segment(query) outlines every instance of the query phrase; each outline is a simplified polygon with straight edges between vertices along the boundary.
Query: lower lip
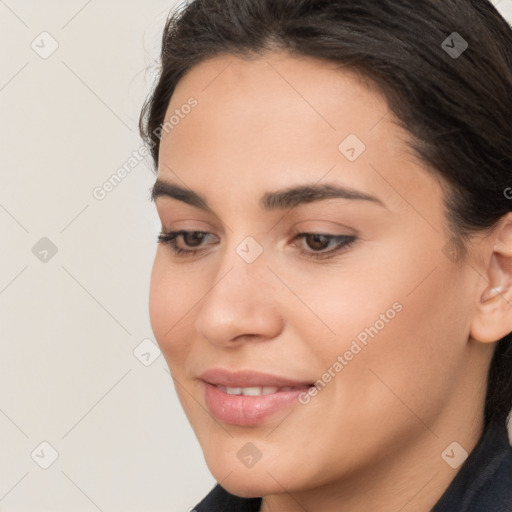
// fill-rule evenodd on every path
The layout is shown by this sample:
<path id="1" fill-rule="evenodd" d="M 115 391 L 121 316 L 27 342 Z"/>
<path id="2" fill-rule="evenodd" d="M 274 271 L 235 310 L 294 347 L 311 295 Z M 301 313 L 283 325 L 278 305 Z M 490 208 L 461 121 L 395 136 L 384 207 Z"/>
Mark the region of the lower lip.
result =
<path id="1" fill-rule="evenodd" d="M 293 404 L 298 404 L 298 396 L 305 391 L 307 391 L 308 387 L 298 388 L 293 390 L 281 391 L 268 395 L 255 396 L 233 395 L 228 394 L 222 391 L 215 386 L 205 382 L 205 395 L 206 403 L 211 413 L 219 420 L 228 424 L 242 426 L 252 426 L 260 423 Z"/>

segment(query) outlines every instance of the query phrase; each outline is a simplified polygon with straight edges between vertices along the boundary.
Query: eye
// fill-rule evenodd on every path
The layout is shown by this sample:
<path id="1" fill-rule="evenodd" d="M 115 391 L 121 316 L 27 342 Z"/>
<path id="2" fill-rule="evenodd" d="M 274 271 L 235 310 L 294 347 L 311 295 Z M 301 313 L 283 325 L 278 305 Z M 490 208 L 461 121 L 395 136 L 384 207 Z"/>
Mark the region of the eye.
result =
<path id="1" fill-rule="evenodd" d="M 188 231 L 182 230 L 180 231 L 162 232 L 158 237 L 158 242 L 164 244 L 170 245 L 175 254 L 181 256 L 192 256 L 201 250 L 195 249 L 184 249 L 178 246 L 177 240 L 180 236 L 187 246 L 198 247 L 205 238 L 210 235 L 209 233 L 200 231 Z"/>
<path id="2" fill-rule="evenodd" d="M 316 259 L 328 259 L 347 249 L 356 241 L 356 237 L 351 235 L 335 235 L 312 233 L 298 233 L 295 238 L 305 241 L 307 245 L 313 249 L 313 252 L 299 247 L 299 252 L 307 257 L 310 257 Z M 331 246 L 335 248 L 325 251 L 324 249 Z"/>
<path id="3" fill-rule="evenodd" d="M 298 233 L 293 240 L 304 240 L 312 250 L 306 250 L 303 248 L 299 248 L 299 253 L 309 258 L 318 259 L 328 259 L 345 250 L 356 241 L 356 237 L 351 235 L 333 235 L 313 233 Z M 210 233 L 201 231 L 191 231 L 179 230 L 181 231 L 162 232 L 158 237 L 158 242 L 169 245 L 176 256 L 185 257 L 190 257 L 204 250 L 201 247 L 202 242 L 212 236 Z M 186 248 L 180 247 L 177 242 L 178 237 L 185 243 Z M 334 245 L 335 247 L 326 251 L 325 249 Z M 291 246 L 298 246 L 295 242 Z M 192 247 L 192 249 L 187 249 L 186 247 Z"/>

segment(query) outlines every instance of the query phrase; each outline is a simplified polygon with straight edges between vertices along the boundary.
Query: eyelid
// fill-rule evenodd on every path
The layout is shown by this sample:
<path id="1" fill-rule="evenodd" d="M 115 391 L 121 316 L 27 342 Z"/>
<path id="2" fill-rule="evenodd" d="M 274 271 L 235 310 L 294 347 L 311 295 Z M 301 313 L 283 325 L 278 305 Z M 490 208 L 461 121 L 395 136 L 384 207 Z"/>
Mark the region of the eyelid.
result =
<path id="1" fill-rule="evenodd" d="M 297 233 L 305 233 L 303 232 L 318 234 L 323 234 L 337 236 L 348 234 L 358 236 L 358 231 L 349 225 L 334 221 L 330 221 L 323 219 L 313 219 L 311 220 L 296 222 L 291 228 L 292 232 Z"/>
<path id="2" fill-rule="evenodd" d="M 160 216 L 162 232 L 206 232 L 213 236 L 220 238 L 224 236 L 227 231 L 232 232 L 228 225 L 227 227 L 221 223 L 217 223 L 215 219 L 211 220 L 207 220 L 199 215 L 195 216 L 192 215 L 184 217 L 183 212 L 175 214 L 171 212 L 167 211 Z"/>

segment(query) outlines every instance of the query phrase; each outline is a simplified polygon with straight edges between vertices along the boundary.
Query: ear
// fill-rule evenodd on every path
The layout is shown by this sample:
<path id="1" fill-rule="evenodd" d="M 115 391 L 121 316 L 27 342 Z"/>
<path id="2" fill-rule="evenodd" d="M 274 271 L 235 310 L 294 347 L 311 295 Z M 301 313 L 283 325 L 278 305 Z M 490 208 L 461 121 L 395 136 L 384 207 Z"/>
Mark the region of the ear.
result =
<path id="1" fill-rule="evenodd" d="M 480 342 L 493 342 L 497 341 L 512 331 L 512 212 L 502 217 L 487 239 L 490 244 L 490 250 L 485 255 L 486 266 L 483 277 L 487 280 L 487 285 L 480 295 L 477 310 L 472 320 L 471 329 L 471 337 Z"/>

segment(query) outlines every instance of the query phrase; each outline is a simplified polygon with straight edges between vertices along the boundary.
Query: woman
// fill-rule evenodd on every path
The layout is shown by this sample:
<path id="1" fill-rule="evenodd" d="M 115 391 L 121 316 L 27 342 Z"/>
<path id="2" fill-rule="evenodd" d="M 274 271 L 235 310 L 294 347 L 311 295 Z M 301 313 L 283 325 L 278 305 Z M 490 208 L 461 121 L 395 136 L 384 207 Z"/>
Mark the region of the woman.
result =
<path id="1" fill-rule="evenodd" d="M 512 402 L 512 30 L 488 0 L 195 0 L 171 15 L 163 33 L 161 75 L 141 114 L 141 133 L 151 149 L 158 175 L 152 193 L 162 225 L 151 281 L 150 312 L 153 331 L 169 366 L 181 404 L 202 447 L 207 465 L 218 483 L 195 511 L 381 511 L 512 511 L 512 455 L 506 428 Z"/>

